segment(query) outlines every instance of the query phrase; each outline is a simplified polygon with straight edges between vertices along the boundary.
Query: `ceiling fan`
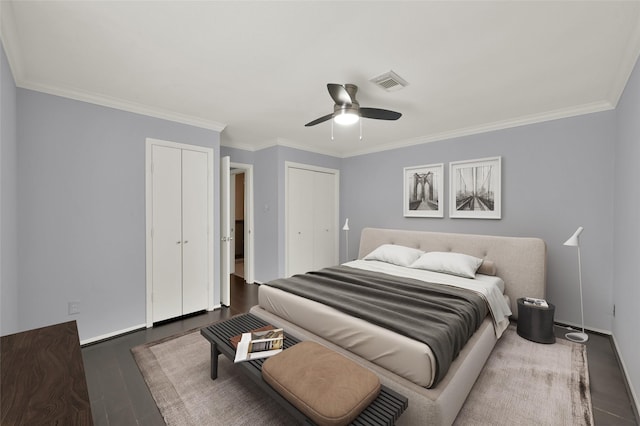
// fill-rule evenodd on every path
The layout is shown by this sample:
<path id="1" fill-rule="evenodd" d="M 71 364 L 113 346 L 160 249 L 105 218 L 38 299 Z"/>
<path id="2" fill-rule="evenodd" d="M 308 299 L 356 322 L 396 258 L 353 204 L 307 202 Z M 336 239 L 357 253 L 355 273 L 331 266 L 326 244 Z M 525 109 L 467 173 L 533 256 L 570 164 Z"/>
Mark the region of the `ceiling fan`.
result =
<path id="1" fill-rule="evenodd" d="M 327 85 L 329 93 L 335 103 L 334 108 L 334 112 L 316 119 L 304 125 L 307 127 L 313 126 L 333 118 L 336 123 L 346 125 L 353 124 L 359 121 L 360 117 L 365 118 L 385 120 L 398 120 L 402 115 L 401 113 L 385 109 L 361 107 L 356 98 L 358 87 L 353 84 L 346 84 L 344 85 L 331 83 Z"/>

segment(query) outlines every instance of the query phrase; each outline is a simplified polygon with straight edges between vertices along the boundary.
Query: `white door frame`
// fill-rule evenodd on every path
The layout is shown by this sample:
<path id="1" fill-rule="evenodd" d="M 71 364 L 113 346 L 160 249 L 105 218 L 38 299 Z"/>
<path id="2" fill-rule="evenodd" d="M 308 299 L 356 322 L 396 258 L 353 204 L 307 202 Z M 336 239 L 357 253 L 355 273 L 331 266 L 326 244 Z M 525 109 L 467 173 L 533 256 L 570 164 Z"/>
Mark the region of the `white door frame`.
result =
<path id="1" fill-rule="evenodd" d="M 249 284 L 255 283 L 254 272 L 254 207 L 253 196 L 254 192 L 253 181 L 253 164 L 248 164 L 231 162 L 231 167 L 245 173 L 245 181 L 244 202 L 245 210 L 244 214 L 245 218 L 244 241 L 244 253 L 245 281 Z"/>
<path id="2" fill-rule="evenodd" d="M 287 161 L 285 161 L 285 206 L 284 210 L 285 236 L 285 276 L 287 277 L 291 276 L 289 269 L 289 230 L 287 225 L 289 222 L 288 217 L 289 190 L 288 173 L 290 168 L 294 168 L 313 171 L 328 173 L 335 175 L 335 210 L 334 214 L 335 238 L 334 250 L 335 254 L 335 264 L 339 263 L 339 228 L 339 207 L 340 175 L 339 170 L 317 166 Z"/>
<path id="3" fill-rule="evenodd" d="M 208 196 L 207 202 L 208 210 L 208 236 L 210 251 L 207 256 L 208 260 L 208 285 L 207 310 L 214 310 L 214 261 L 213 238 L 213 182 L 213 164 L 214 152 L 212 148 L 204 147 L 149 138 L 145 139 L 145 208 L 146 228 L 145 232 L 146 246 L 146 326 L 148 328 L 153 326 L 153 278 L 152 274 L 153 250 L 152 237 L 153 239 L 152 219 L 153 207 L 152 190 L 152 174 L 153 170 L 152 157 L 152 149 L 153 145 L 180 149 L 186 149 L 206 153 L 208 157 L 208 188 L 207 192 Z"/>
<path id="4" fill-rule="evenodd" d="M 230 232 L 231 229 L 230 224 L 230 156 L 225 156 L 221 158 L 220 175 L 220 205 L 221 209 L 220 216 L 220 232 L 221 236 L 220 247 L 220 303 L 225 306 L 230 306 L 230 272 L 229 268 L 230 256 L 230 241 L 233 237 Z"/>

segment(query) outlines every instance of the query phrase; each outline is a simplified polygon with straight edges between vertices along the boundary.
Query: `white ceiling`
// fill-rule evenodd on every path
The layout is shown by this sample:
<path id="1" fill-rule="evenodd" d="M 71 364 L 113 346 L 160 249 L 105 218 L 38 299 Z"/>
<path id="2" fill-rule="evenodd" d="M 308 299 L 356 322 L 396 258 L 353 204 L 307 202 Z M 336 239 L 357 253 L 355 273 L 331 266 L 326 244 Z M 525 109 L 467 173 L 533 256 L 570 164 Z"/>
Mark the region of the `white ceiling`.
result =
<path id="1" fill-rule="evenodd" d="M 614 108 L 640 51 L 640 1 L 293 1 L 162 1 L 38 1 L 1 1 L 2 40 L 18 86 L 222 131 L 221 144 L 250 150 L 278 144 L 340 156 L 346 156 Z M 337 128 L 332 142 L 330 121 L 307 129 L 303 124 L 333 111 L 333 103 L 326 89 L 326 83 L 353 83 L 359 86 L 358 98 L 362 106 L 385 108 L 404 113 L 399 121 L 362 120 L 363 141 L 358 140 L 358 127 Z M 400 91 L 386 93 L 368 80 L 391 69 L 410 83 Z"/>

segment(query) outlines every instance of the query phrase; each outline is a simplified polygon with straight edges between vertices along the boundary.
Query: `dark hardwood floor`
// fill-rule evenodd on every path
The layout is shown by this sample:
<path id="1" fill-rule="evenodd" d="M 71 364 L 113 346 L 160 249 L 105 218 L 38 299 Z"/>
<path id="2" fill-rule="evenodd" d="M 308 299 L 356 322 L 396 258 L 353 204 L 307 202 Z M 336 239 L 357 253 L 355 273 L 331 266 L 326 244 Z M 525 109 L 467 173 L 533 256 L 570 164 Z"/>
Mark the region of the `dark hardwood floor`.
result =
<path id="1" fill-rule="evenodd" d="M 231 275 L 231 307 L 217 310 L 178 320 L 148 329 L 144 329 L 102 342 L 83 347 L 82 352 L 91 407 L 95 426 L 109 425 L 114 426 L 145 425 L 154 426 L 165 425 L 163 420 L 130 351 L 133 347 L 187 331 L 201 328 L 240 313 L 246 312 L 257 303 L 257 285 L 246 284 L 243 279 Z"/>
<path id="2" fill-rule="evenodd" d="M 251 306 L 257 304 L 257 285 L 246 284 L 241 278 L 232 275 L 231 288 L 231 307 L 205 313 L 152 328 L 138 331 L 106 341 L 84 347 L 82 351 L 94 422 L 95 426 L 106 425 L 115 425 L 119 426 L 138 425 L 158 426 L 165 424 L 130 352 L 132 347 L 190 330 L 197 329 L 218 321 L 249 310 Z M 622 375 L 609 337 L 591 333 L 587 348 L 595 425 L 612 426 L 638 425 Z M 556 336 L 563 339 L 566 332 L 564 328 L 556 327 Z"/>

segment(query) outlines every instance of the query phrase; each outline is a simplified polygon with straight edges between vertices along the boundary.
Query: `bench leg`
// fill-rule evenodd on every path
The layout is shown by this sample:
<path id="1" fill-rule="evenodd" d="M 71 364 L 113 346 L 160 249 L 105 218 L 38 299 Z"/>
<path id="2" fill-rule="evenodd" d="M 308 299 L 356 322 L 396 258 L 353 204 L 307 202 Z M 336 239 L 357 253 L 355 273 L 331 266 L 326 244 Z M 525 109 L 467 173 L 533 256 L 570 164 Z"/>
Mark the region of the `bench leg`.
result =
<path id="1" fill-rule="evenodd" d="M 211 348 L 210 375 L 212 380 L 215 380 L 217 378 L 218 362 L 218 356 L 221 354 L 218 350 L 217 346 L 215 343 L 211 342 Z"/>

